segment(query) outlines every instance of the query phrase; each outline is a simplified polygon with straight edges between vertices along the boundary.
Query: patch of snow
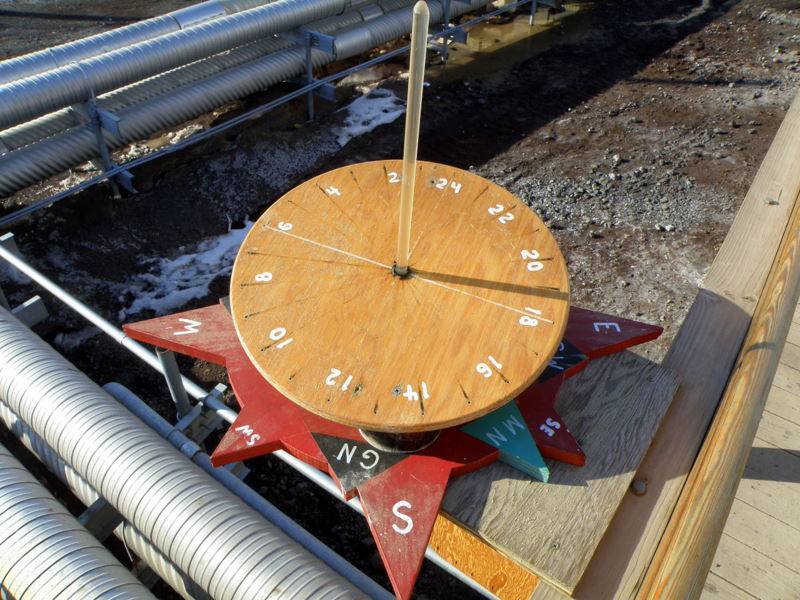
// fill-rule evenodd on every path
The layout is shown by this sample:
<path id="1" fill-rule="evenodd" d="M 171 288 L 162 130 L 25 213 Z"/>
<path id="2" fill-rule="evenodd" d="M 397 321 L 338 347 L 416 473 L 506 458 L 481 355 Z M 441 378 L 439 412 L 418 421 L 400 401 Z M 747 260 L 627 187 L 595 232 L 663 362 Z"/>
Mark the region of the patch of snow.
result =
<path id="1" fill-rule="evenodd" d="M 378 88 L 366 95 L 359 98 L 343 109 L 349 112 L 343 124 L 337 131 L 337 142 L 342 148 L 352 139 L 369 132 L 381 125 L 391 123 L 405 112 L 405 104 L 394 93 L 389 90 Z"/>
<path id="2" fill-rule="evenodd" d="M 225 234 L 200 241 L 194 249 L 174 259 L 152 258 L 143 259 L 142 263 L 149 266 L 148 272 L 140 274 L 127 286 L 119 291 L 122 297 L 131 297 L 135 298 L 128 307 L 120 311 L 120 320 L 144 310 L 149 309 L 160 315 L 176 309 L 192 299 L 203 297 L 209 293 L 209 285 L 217 277 L 231 272 L 236 253 L 253 223 L 248 221 L 243 229 L 231 229 Z"/>
<path id="3" fill-rule="evenodd" d="M 0 260 L 0 285 L 3 280 L 9 280 L 19 285 L 29 284 L 31 281 L 27 276 L 19 271 L 14 267 L 4 261 Z"/>
<path id="4" fill-rule="evenodd" d="M 94 326 L 90 326 L 80 330 L 66 334 L 62 333 L 59 333 L 55 336 L 54 343 L 64 349 L 68 350 L 72 350 L 78 347 L 87 340 L 103 332 L 102 330 Z"/>

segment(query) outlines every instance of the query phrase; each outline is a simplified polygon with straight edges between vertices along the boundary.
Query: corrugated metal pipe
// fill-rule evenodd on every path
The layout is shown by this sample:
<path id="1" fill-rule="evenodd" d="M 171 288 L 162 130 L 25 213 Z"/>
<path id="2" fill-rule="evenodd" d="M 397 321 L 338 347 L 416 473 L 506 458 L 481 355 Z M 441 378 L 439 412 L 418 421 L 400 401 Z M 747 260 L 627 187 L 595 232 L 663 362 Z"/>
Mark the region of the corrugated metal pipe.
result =
<path id="1" fill-rule="evenodd" d="M 269 4 L 197 24 L 188 28 L 137 43 L 0 86 L 0 129 L 4 129 L 74 103 L 86 101 L 100 94 L 188 63 L 326 17 L 344 12 L 349 6 L 349 0 L 278 0 Z"/>
<path id="2" fill-rule="evenodd" d="M 208 0 L 208 1 L 82 39 L 41 50 L 0 62 L 0 84 L 6 83 L 31 76 L 136 43 L 174 32 L 202 21 L 245 10 L 268 3 L 273 0 Z"/>
<path id="3" fill-rule="evenodd" d="M 104 131 L 104 137 L 109 147 L 116 147 L 145 137 L 153 132 L 185 121 L 232 100 L 255 92 L 300 74 L 305 71 L 305 50 L 300 47 L 280 51 L 213 75 L 191 84 L 176 88 L 150 100 L 118 111 L 120 139 Z M 82 126 L 70 129 L 29 146 L 0 157 L 0 195 L 8 195 L 28 185 L 97 155 L 95 134 L 88 127 Z M 342 29 L 334 30 L 336 41 L 336 55 L 332 56 L 318 50 L 312 50 L 312 64 L 316 68 L 333 61 L 354 56 L 381 44 L 394 40 L 410 31 L 412 8 L 405 4 L 406 0 L 391 0 L 403 4 L 405 7 Z M 451 6 L 453 17 L 471 11 L 487 4 L 489 0 L 471 0 L 471 3 L 459 2 Z M 444 7 L 439 0 L 430 0 L 431 22 L 441 21 Z"/>
<path id="4" fill-rule="evenodd" d="M 254 42 L 181 67 L 165 73 L 102 95 L 97 98 L 98 107 L 113 113 L 147 100 L 167 91 L 186 85 L 282 49 L 294 46 L 294 42 L 288 39 L 269 39 Z M 76 105 L 44 116 L 0 132 L 0 147 L 5 147 L 5 151 L 14 151 L 74 126 L 89 123 L 86 108 Z M 408 4 L 409 0 L 383 0 L 362 9 L 352 10 L 344 14 L 320 20 L 306 25 L 310 30 L 322 33 L 329 33 L 343 27 L 360 23 L 374 17 L 373 8 L 380 15 Z M 371 0 L 352 0 L 353 6 L 366 4 Z"/>
<path id="5" fill-rule="evenodd" d="M 225 468 L 214 468 L 210 463 L 209 456 L 194 443 L 159 416 L 131 392 L 119 384 L 111 383 L 103 388 L 155 431 L 266 519 L 275 522 L 278 515 L 282 529 L 286 530 L 287 520 L 293 530 L 293 539 L 299 539 L 304 547 L 313 549 L 315 555 L 323 554 L 326 562 L 354 583 L 371 598 L 382 600 L 390 600 L 393 596 L 375 582 L 364 575 L 280 512 L 276 508 Z M 0 419 L 19 440 L 88 507 L 101 498 L 95 489 L 60 457 L 50 446 L 0 399 Z M 210 597 L 129 522 L 123 521 L 112 531 L 163 580 L 187 600 L 206 600 Z"/>
<path id="6" fill-rule="evenodd" d="M 331 600 L 360 599 L 365 596 L 243 503 L 144 425 L 4 310 L 0 308 L 0 398 L 102 496 L 176 566 L 216 600 L 264 598 Z"/>
<path id="7" fill-rule="evenodd" d="M 0 518 L 3 524 L 0 530 L 0 586 L 17 600 L 70 600 L 76 598 L 89 598 L 99 600 L 156 600 L 153 595 L 35 479 L 11 454 L 4 446 L 0 445 Z"/>

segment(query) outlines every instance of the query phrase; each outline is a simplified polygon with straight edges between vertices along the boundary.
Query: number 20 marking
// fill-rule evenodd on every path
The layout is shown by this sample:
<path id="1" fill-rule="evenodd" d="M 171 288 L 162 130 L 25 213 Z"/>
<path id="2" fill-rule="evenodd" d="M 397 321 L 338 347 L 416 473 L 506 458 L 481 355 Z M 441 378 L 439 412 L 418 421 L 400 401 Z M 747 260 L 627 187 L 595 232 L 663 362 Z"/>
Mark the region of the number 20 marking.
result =
<path id="1" fill-rule="evenodd" d="M 544 265 L 541 261 L 536 260 L 540 258 L 538 251 L 534 250 L 521 250 L 521 256 L 523 260 L 531 260 L 527 264 L 527 269 L 530 271 L 535 272 L 543 269 Z"/>

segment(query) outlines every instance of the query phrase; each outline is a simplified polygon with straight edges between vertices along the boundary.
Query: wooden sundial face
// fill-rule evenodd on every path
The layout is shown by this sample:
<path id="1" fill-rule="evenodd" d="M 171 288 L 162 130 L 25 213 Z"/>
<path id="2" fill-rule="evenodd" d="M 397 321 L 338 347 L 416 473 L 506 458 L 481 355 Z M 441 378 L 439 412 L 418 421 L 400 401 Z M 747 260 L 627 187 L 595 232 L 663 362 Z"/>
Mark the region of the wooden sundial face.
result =
<path id="1" fill-rule="evenodd" d="M 238 336 L 255 367 L 280 392 L 303 407 L 326 418 L 362 429 L 399 433 L 440 429 L 470 421 L 508 402 L 530 385 L 548 364 L 562 339 L 568 315 L 568 282 L 564 260 L 553 237 L 533 212 L 507 191 L 469 172 L 436 163 L 417 162 L 409 277 L 401 278 L 391 273 L 397 240 L 401 161 L 377 161 L 340 168 L 307 181 L 283 196 L 262 215 L 243 242 L 234 266 L 231 287 L 231 309 Z"/>

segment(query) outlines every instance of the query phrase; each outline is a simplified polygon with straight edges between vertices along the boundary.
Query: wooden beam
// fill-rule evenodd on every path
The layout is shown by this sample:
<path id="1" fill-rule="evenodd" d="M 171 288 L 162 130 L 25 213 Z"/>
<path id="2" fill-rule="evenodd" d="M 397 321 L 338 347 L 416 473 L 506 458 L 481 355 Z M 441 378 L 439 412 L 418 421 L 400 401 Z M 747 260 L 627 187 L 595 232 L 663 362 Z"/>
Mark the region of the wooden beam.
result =
<path id="1" fill-rule="evenodd" d="M 794 210 L 760 300 L 736 367 L 714 420 L 638 595 L 641 600 L 669 597 L 674 598 L 698 598 L 701 592 L 732 503 L 753 442 L 779 361 L 800 292 L 800 203 L 795 202 Z"/>
<path id="2" fill-rule="evenodd" d="M 573 596 L 582 599 L 634 597 L 648 567 L 734 367 L 737 355 L 750 325 L 751 318 L 784 234 L 800 185 L 800 96 L 796 96 L 766 156 L 694 303 L 662 365 L 679 375 L 682 384 L 645 458 L 637 472 L 636 479 L 647 482 L 647 494 L 626 496 Z"/>

